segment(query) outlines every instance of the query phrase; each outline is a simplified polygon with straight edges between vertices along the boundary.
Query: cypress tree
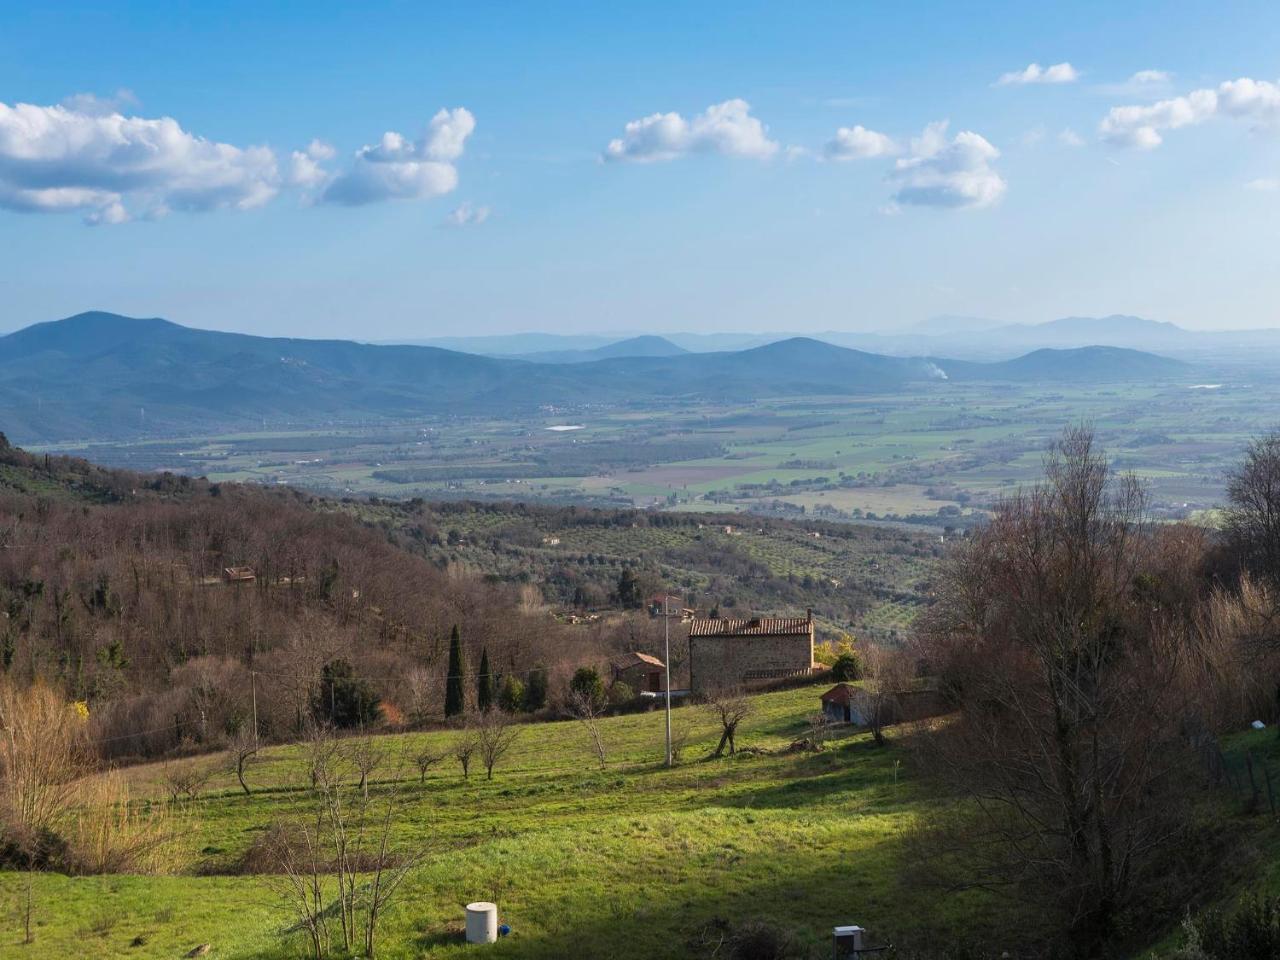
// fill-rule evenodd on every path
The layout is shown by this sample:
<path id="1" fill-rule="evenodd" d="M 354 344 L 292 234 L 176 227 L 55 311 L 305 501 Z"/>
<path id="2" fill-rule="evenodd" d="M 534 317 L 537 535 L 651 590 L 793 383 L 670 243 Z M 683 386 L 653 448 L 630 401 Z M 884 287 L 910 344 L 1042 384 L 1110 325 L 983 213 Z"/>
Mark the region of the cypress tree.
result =
<path id="1" fill-rule="evenodd" d="M 482 648 L 482 653 L 477 681 L 477 707 L 482 712 L 486 712 L 490 709 L 493 699 L 493 682 L 486 648 Z"/>
<path id="2" fill-rule="evenodd" d="M 465 708 L 464 679 L 464 660 L 459 628 L 455 623 L 452 628 L 450 639 L 448 676 L 446 681 L 445 718 L 456 716 L 464 712 Z"/>

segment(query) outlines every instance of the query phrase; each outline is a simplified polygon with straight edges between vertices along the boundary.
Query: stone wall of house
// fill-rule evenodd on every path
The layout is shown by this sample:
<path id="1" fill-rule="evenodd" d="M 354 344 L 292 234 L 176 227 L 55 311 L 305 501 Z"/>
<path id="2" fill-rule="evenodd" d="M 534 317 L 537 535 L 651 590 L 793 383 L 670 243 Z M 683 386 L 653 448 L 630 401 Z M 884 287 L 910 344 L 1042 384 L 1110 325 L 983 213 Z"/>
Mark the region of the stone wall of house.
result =
<path id="1" fill-rule="evenodd" d="M 743 684 L 755 680 L 776 678 L 810 670 L 813 666 L 813 637 L 811 633 L 807 636 L 769 636 L 689 637 L 691 691 L 696 695 L 723 685 Z"/>
<path id="2" fill-rule="evenodd" d="M 644 692 L 661 692 L 665 690 L 665 673 L 662 669 L 649 664 L 636 664 L 620 670 L 614 669 L 614 676 L 617 681 L 624 682 L 637 693 Z"/>

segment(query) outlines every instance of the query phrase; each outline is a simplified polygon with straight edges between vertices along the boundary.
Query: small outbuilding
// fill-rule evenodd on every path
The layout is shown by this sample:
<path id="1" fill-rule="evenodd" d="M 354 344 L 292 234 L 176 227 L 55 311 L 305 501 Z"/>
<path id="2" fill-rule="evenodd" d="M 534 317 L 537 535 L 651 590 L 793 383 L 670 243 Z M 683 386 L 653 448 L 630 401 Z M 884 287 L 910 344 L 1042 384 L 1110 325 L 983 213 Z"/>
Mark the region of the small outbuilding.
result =
<path id="1" fill-rule="evenodd" d="M 616 657 L 610 663 L 613 683 L 623 682 L 638 694 L 647 693 L 658 693 L 665 690 L 665 664 L 659 658 L 643 653 L 635 652 Z"/>
<path id="2" fill-rule="evenodd" d="M 864 719 L 856 701 L 853 689 L 847 683 L 838 683 L 829 690 L 822 694 L 820 698 L 823 713 L 829 721 L 862 724 Z"/>
<path id="3" fill-rule="evenodd" d="M 243 566 L 232 566 L 223 569 L 223 578 L 226 583 L 235 583 L 252 582 L 257 578 L 255 572 L 251 567 Z"/>

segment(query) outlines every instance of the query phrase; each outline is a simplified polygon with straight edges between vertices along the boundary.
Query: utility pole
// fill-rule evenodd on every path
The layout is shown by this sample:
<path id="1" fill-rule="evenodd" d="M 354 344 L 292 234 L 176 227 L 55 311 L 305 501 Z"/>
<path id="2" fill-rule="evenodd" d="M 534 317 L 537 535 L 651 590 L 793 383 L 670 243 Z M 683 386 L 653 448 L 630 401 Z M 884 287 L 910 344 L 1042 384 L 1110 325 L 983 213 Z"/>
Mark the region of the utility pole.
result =
<path id="1" fill-rule="evenodd" d="M 256 702 L 256 672 L 251 671 L 252 710 L 252 717 L 255 747 L 259 744 L 258 735 L 258 722 Z"/>
<path id="2" fill-rule="evenodd" d="M 664 589 L 663 602 L 664 636 L 665 704 L 665 727 L 666 747 L 665 764 L 667 768 L 673 767 L 672 744 L 671 695 L 670 646 L 669 626 L 670 622 L 669 603 L 670 595 Z"/>

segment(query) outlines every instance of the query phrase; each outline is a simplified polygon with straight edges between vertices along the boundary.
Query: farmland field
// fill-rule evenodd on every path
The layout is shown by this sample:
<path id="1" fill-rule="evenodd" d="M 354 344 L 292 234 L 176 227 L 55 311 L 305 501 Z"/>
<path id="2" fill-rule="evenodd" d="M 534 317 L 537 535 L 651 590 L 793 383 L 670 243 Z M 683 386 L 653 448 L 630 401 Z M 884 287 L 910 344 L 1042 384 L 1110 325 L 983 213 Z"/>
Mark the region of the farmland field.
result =
<path id="1" fill-rule="evenodd" d="M 1266 414 L 1280 403 L 1280 387 L 1254 376 L 1227 373 L 1219 389 L 1195 389 L 1193 385 L 1032 385 L 959 384 L 902 395 L 843 398 L 810 397 L 738 404 L 586 406 L 518 420 L 435 417 L 393 424 L 334 425 L 325 429 L 275 429 L 254 434 L 60 446 L 64 450 L 112 465 L 203 474 L 211 478 L 292 485 L 332 493 L 402 498 L 531 500 L 685 510 L 750 510 L 767 513 L 915 523 L 938 528 L 962 523 L 1001 496 L 1039 476 L 1046 447 L 1067 423 L 1090 422 L 1117 465 L 1149 481 L 1153 504 L 1164 517 L 1188 516 L 1220 502 L 1223 471 L 1251 437 L 1273 426 Z"/>

